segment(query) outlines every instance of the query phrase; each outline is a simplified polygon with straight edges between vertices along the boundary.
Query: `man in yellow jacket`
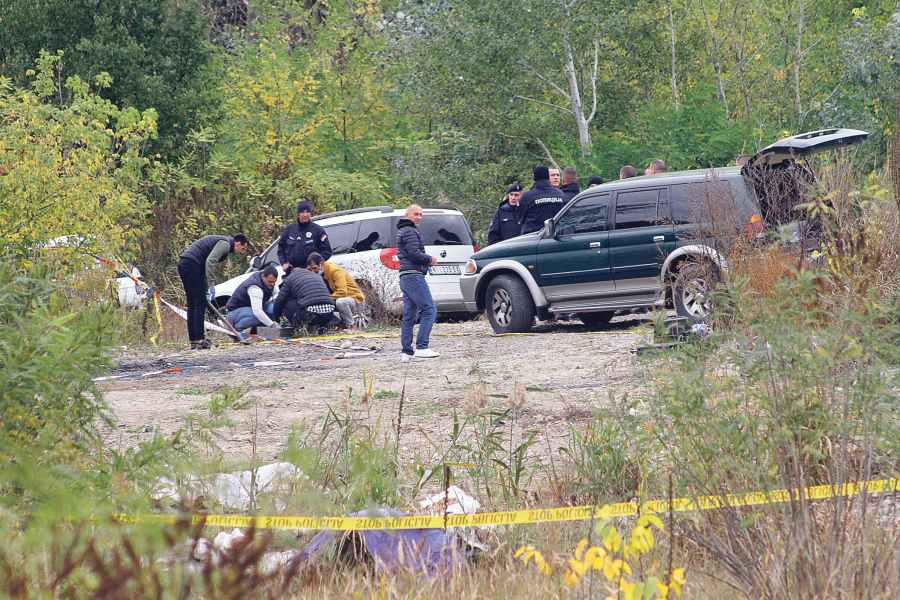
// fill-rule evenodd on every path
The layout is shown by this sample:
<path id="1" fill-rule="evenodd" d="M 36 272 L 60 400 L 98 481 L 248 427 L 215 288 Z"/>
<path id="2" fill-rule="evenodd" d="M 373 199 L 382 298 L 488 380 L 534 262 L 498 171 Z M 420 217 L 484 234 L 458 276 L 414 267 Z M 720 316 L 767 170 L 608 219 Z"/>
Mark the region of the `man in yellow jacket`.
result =
<path id="1" fill-rule="evenodd" d="M 354 314 L 364 309 L 365 297 L 359 286 L 346 270 L 337 265 L 325 261 L 321 254 L 314 252 L 307 259 L 307 269 L 323 276 L 335 300 L 335 309 L 340 313 L 343 323 L 344 329 L 355 330 L 359 328 L 355 325 Z"/>

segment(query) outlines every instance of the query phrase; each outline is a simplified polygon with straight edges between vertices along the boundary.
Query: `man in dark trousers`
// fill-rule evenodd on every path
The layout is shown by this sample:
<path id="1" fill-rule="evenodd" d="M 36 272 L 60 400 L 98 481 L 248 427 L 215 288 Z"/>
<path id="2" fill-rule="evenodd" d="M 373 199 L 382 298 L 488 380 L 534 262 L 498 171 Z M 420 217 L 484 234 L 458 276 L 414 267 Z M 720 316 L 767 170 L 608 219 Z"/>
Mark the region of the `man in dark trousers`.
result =
<path id="1" fill-rule="evenodd" d="M 437 258 L 424 253 L 424 241 L 418 229 L 423 217 L 422 207 L 412 204 L 407 210 L 405 216 L 398 221 L 397 253 L 399 264 L 400 288 L 402 292 L 404 307 L 401 329 L 402 362 L 411 362 L 439 358 L 439 353 L 430 349 L 430 333 L 435 321 L 437 312 L 430 289 L 425 277 L 429 266 L 437 265 Z M 421 311 L 421 316 L 415 350 L 413 348 L 413 332 L 417 318 Z"/>
<path id="2" fill-rule="evenodd" d="M 563 199 L 567 202 L 576 196 L 581 191 L 576 170 L 574 167 L 568 167 L 562 170 L 562 185 L 560 189 L 563 193 Z"/>
<path id="3" fill-rule="evenodd" d="M 538 166 L 533 169 L 534 186 L 521 196 L 517 210 L 517 220 L 522 226 L 520 234 L 522 235 L 542 229 L 546 220 L 554 217 L 565 204 L 562 193 L 559 189 L 554 188 L 550 183 L 549 176 L 549 169 L 545 166 Z"/>
<path id="4" fill-rule="evenodd" d="M 508 189 L 498 208 L 495 212 L 489 226 L 488 241 L 489 245 L 508 239 L 521 235 L 521 226 L 518 222 L 516 216 L 516 211 L 523 189 L 522 184 L 513 184 Z"/>
<path id="5" fill-rule="evenodd" d="M 258 326 L 269 327 L 273 326 L 274 322 L 265 312 L 265 308 L 271 297 L 273 288 L 278 278 L 278 271 L 274 266 L 268 265 L 263 271 L 253 273 L 242 282 L 234 291 L 226 306 L 228 312 L 227 317 L 238 331 Z"/>
<path id="6" fill-rule="evenodd" d="M 292 326 L 299 329 L 304 326 L 323 327 L 340 323 L 340 318 L 335 316 L 335 303 L 323 277 L 304 268 L 294 268 L 290 275 L 283 279 L 278 295 L 274 302 L 273 320 L 277 322 L 284 316 Z"/>
<path id="7" fill-rule="evenodd" d="M 308 256 L 316 251 L 327 261 L 332 255 L 332 250 L 327 234 L 322 227 L 311 221 L 312 213 L 312 208 L 309 202 L 301 201 L 297 206 L 298 217 L 296 221 L 287 226 L 281 235 L 278 244 L 277 256 L 286 274 L 290 273 L 292 268 L 306 269 Z"/>
<path id="8" fill-rule="evenodd" d="M 180 255 L 177 269 L 185 290 L 187 301 L 187 326 L 191 349 L 208 349 L 214 346 L 205 336 L 204 320 L 207 303 L 214 299 L 215 269 L 217 264 L 224 261 L 230 253 L 241 254 L 249 248 L 249 238 L 240 232 L 232 238 L 219 235 L 205 236 L 193 244 Z"/>

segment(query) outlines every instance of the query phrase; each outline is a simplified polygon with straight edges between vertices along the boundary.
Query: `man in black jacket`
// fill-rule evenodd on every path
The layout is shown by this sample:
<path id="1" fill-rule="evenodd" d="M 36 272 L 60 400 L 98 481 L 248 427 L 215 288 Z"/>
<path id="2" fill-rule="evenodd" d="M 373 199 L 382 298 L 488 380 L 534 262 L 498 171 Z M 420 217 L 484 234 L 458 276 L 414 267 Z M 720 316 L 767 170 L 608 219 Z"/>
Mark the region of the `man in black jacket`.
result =
<path id="1" fill-rule="evenodd" d="M 575 168 L 571 167 L 568 167 L 562 170 L 562 186 L 560 190 L 563 194 L 564 201 L 567 202 L 576 196 L 581 191 L 579 186 L 577 173 Z"/>
<path id="2" fill-rule="evenodd" d="M 522 195 L 516 212 L 518 221 L 522 226 L 520 234 L 524 234 L 540 230 L 544 225 L 544 221 L 555 216 L 565 203 L 561 191 L 550 184 L 548 167 L 543 166 L 534 167 L 533 175 L 535 183 L 531 189 Z"/>
<path id="3" fill-rule="evenodd" d="M 334 315 L 335 305 L 334 300 L 322 276 L 303 268 L 296 268 L 282 282 L 279 293 L 274 302 L 273 320 L 277 322 L 283 315 L 295 328 L 300 328 L 305 325 L 314 326 L 326 326 L 336 324 L 341 320 Z"/>
<path id="4" fill-rule="evenodd" d="M 322 227 L 311 221 L 312 208 L 309 202 L 301 201 L 297 206 L 298 217 L 296 221 L 287 226 L 281 235 L 278 244 L 277 256 L 286 274 L 293 268 L 305 269 L 309 255 L 316 251 L 327 261 L 332 255 L 332 250 L 327 234 Z"/>
<path id="5" fill-rule="evenodd" d="M 204 319 L 206 312 L 206 304 L 215 298 L 215 266 L 225 260 L 230 253 L 241 254 L 249 247 L 249 240 L 246 235 L 239 233 L 232 238 L 218 235 L 205 236 L 193 244 L 180 255 L 177 269 L 185 290 L 187 302 L 187 326 L 191 349 L 209 349 L 214 345 L 205 336 Z"/>
<path id="6" fill-rule="evenodd" d="M 268 265 L 263 271 L 253 273 L 247 278 L 235 289 L 226 306 L 228 319 L 238 331 L 258 326 L 272 327 L 275 322 L 265 313 L 265 308 L 270 299 L 273 288 L 278 278 L 278 271 L 274 266 Z"/>
<path id="7" fill-rule="evenodd" d="M 418 229 L 423 217 L 422 207 L 416 205 L 410 205 L 404 217 L 398 221 L 397 254 L 399 262 L 400 286 L 403 295 L 404 311 L 401 328 L 402 362 L 411 362 L 440 357 L 439 353 L 429 348 L 431 330 L 435 321 L 437 312 L 425 275 L 429 266 L 437 265 L 437 258 L 424 253 L 424 241 Z M 414 327 L 420 311 L 421 315 L 415 350 L 412 345 Z"/>
<path id="8" fill-rule="evenodd" d="M 508 189 L 506 194 L 494 214 L 489 226 L 488 241 L 489 245 L 508 239 L 519 236 L 521 232 L 521 226 L 518 222 L 516 216 L 516 209 L 522 194 L 523 186 L 519 184 L 513 184 Z"/>

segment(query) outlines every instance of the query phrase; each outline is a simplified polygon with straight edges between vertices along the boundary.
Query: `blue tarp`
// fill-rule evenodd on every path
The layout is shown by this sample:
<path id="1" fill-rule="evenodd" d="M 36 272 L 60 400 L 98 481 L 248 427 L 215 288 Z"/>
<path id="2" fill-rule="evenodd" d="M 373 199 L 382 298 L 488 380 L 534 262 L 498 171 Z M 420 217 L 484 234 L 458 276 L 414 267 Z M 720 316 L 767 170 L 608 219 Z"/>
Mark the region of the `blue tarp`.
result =
<path id="1" fill-rule="evenodd" d="M 363 549 L 371 556 L 378 571 L 396 574 L 403 572 L 414 575 L 424 573 L 429 575 L 444 574 L 461 570 L 472 551 L 452 530 L 432 529 L 399 529 L 395 530 L 369 530 L 354 532 L 326 530 L 317 534 L 301 552 L 300 562 L 329 560 L 348 544 L 353 543 L 352 535 L 362 540 Z M 410 516 L 402 511 L 391 508 L 380 508 L 369 510 L 362 510 L 345 516 L 350 517 L 378 518 Z"/>

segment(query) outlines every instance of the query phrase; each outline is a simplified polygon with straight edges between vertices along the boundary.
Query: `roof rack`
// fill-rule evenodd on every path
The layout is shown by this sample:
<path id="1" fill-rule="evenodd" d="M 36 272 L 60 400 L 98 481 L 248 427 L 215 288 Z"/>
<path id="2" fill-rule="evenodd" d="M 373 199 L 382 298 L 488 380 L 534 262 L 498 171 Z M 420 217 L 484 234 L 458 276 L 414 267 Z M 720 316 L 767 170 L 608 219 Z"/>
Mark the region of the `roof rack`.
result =
<path id="1" fill-rule="evenodd" d="M 382 213 L 394 213 L 395 208 L 387 206 L 376 206 L 372 207 L 367 207 L 336 212 L 319 215 L 311 218 L 312 222 L 321 219 L 351 214 L 355 214 L 367 212 L 379 211 Z"/>
<path id="2" fill-rule="evenodd" d="M 448 205 L 439 205 L 435 206 L 429 206 L 423 207 L 423 210 L 436 209 L 454 210 L 455 211 L 462 212 L 457 207 Z"/>

